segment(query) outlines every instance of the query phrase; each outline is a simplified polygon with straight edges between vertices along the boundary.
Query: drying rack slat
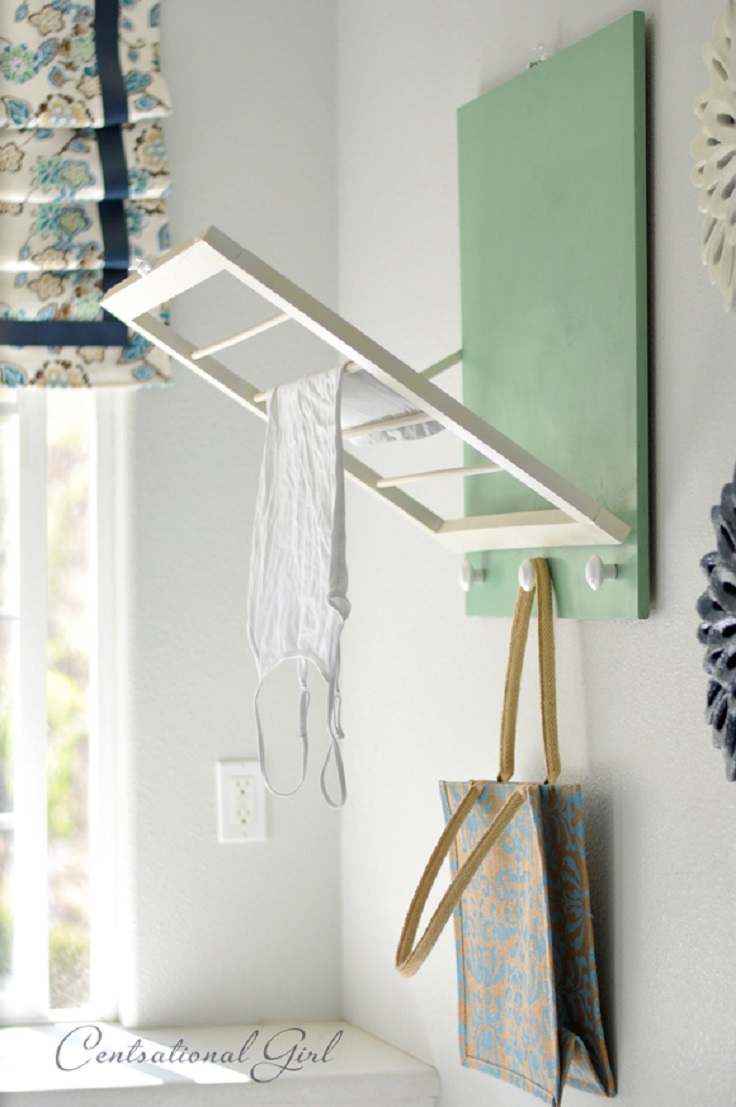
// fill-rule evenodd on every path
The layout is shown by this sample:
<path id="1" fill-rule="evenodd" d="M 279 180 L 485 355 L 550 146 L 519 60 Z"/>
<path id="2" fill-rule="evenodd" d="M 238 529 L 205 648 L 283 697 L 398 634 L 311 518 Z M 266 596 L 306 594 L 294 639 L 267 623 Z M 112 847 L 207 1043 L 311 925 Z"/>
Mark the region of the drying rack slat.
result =
<path id="1" fill-rule="evenodd" d="M 136 273 L 111 290 L 103 299 L 103 307 L 262 418 L 266 415 L 256 399 L 259 391 L 160 321 L 152 314 L 155 308 L 223 271 L 232 275 L 331 346 L 347 360 L 354 361 L 490 461 L 497 464 L 552 504 L 551 510 L 445 521 L 396 487 L 379 487 L 380 475 L 350 456 L 345 457 L 347 473 L 430 531 L 448 547 L 465 551 L 536 546 L 618 544 L 626 538 L 631 528 L 587 494 L 438 387 L 424 374 L 418 373 L 259 258 L 212 226 L 203 234 L 162 256 L 146 273 Z M 455 354 L 444 361 L 451 364 Z"/>

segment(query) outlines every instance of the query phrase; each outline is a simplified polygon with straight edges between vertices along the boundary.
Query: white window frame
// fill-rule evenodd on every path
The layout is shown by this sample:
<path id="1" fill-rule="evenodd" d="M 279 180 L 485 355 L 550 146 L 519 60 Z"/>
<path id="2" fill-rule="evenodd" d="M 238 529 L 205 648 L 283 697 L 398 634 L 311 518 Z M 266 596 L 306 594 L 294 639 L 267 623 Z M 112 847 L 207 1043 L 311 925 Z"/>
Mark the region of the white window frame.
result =
<path id="1" fill-rule="evenodd" d="M 90 752 L 89 775 L 90 891 L 91 956 L 89 1004 L 82 1009 L 49 1011 L 49 988 L 47 874 L 47 647 L 46 432 L 47 394 L 42 388 L 18 393 L 16 417 L 6 404 L 2 413 L 18 419 L 20 451 L 19 540 L 19 605 L 16 642 L 17 678 L 14 730 L 14 811 L 9 823 L 14 832 L 13 865 L 13 978 L 0 995 L 0 1023 L 42 1022 L 70 1017 L 109 1019 L 116 1017 L 115 934 L 116 907 L 115 790 L 118 710 L 117 655 L 120 600 L 120 565 L 117 555 L 120 519 L 117 462 L 125 398 L 114 394 L 81 394 L 79 400 L 92 406 L 90 453 L 90 569 L 92 593 L 92 625 L 88 711 Z"/>

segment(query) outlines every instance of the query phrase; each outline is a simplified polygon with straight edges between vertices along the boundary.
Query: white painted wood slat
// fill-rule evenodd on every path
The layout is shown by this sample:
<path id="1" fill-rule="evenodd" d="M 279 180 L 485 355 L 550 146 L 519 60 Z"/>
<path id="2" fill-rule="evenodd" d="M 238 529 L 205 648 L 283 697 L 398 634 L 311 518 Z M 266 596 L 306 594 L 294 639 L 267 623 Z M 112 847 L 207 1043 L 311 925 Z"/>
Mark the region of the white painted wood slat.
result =
<path id="1" fill-rule="evenodd" d="M 430 377 L 458 360 L 453 354 L 421 375 L 299 287 L 213 226 L 198 237 L 164 255 L 144 274 L 136 273 L 107 293 L 102 303 L 106 309 L 262 418 L 266 416 L 259 404 L 263 394 L 206 353 L 230 344 L 230 340 L 199 349 L 151 314 L 160 305 L 216 274 L 227 272 L 274 305 L 282 316 L 296 321 L 412 403 L 424 418 L 433 418 L 475 450 L 545 498 L 555 510 L 445 521 L 395 487 L 380 487 L 380 476 L 348 455 L 345 460 L 347 473 L 437 536 L 443 544 L 462 551 L 573 545 L 618 544 L 626 538 L 631 528 L 588 495 L 431 382 Z"/>

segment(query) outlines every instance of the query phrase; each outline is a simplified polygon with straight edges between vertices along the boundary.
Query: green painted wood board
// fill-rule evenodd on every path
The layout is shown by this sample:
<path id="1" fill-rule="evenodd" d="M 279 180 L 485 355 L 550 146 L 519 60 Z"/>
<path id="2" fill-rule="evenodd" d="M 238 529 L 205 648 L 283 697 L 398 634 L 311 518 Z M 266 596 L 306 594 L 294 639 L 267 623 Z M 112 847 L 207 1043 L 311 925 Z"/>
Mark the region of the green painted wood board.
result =
<path id="1" fill-rule="evenodd" d="M 517 568 L 525 556 L 548 557 L 559 616 L 583 618 L 644 618 L 649 613 L 649 563 L 645 82 L 645 21 L 636 11 L 463 106 L 458 113 L 464 403 L 591 495 L 633 528 L 624 545 L 492 552 L 468 555 L 472 564 L 486 568 L 486 580 L 468 593 L 468 614 L 511 615 L 518 587 Z M 465 514 L 474 515 L 545 507 L 545 501 L 506 474 L 465 478 Z M 619 566 L 619 578 L 594 593 L 584 581 L 584 567 L 592 552 Z M 472 449 L 466 449 L 466 464 L 482 460 Z"/>

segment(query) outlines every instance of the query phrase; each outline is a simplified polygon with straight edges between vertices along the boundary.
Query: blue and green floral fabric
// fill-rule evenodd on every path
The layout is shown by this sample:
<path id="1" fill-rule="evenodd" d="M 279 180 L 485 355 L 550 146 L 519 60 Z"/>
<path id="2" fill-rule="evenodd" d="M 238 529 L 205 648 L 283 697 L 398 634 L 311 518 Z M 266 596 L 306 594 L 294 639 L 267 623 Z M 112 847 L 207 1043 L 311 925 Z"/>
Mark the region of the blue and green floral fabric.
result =
<path id="1" fill-rule="evenodd" d="M 116 198 L 157 199 L 168 195 L 171 184 L 170 171 L 161 124 L 157 120 L 123 125 L 119 128 L 125 171 L 120 187 L 111 190 L 109 186 L 110 172 L 102 161 L 106 150 L 99 137 L 107 132 L 101 129 L 65 130 L 42 129 L 18 131 L 0 136 L 0 201 L 19 203 L 102 201 L 115 192 Z"/>
<path id="2" fill-rule="evenodd" d="M 3 0 L 0 6 L 0 128 L 23 129 L 39 127 L 54 129 L 82 128 L 166 116 L 171 110 L 169 92 L 160 71 L 160 3 L 149 0 L 120 0 L 118 6 L 114 55 L 99 59 L 101 30 L 112 6 L 98 2 L 79 3 L 72 0 L 23 1 Z M 125 105 L 125 118 L 112 119 L 104 104 L 104 82 L 111 63 L 119 68 Z"/>
<path id="3" fill-rule="evenodd" d="M 170 379 L 169 357 L 103 311 L 100 298 L 139 260 L 157 255 L 170 246 L 165 197 L 172 186 L 161 121 L 171 110 L 168 88 L 160 72 L 160 3 L 153 0 L 0 0 L 0 386 L 86 387 L 155 384 Z"/>
<path id="4" fill-rule="evenodd" d="M 101 203 L 27 204 L 0 203 L 0 270 L 7 272 L 29 272 L 39 270 L 64 270 L 110 268 L 127 270 L 136 260 L 159 253 L 169 247 L 169 226 L 165 200 L 121 201 L 127 250 L 123 247 L 114 257 L 106 247 L 104 221 L 106 209 Z"/>
<path id="5" fill-rule="evenodd" d="M 0 387 L 139 387 L 165 384 L 170 381 L 170 367 L 168 355 L 139 335 L 131 333 L 125 346 L 88 346 L 53 348 L 27 346 L 21 347 L 0 346 Z"/>

